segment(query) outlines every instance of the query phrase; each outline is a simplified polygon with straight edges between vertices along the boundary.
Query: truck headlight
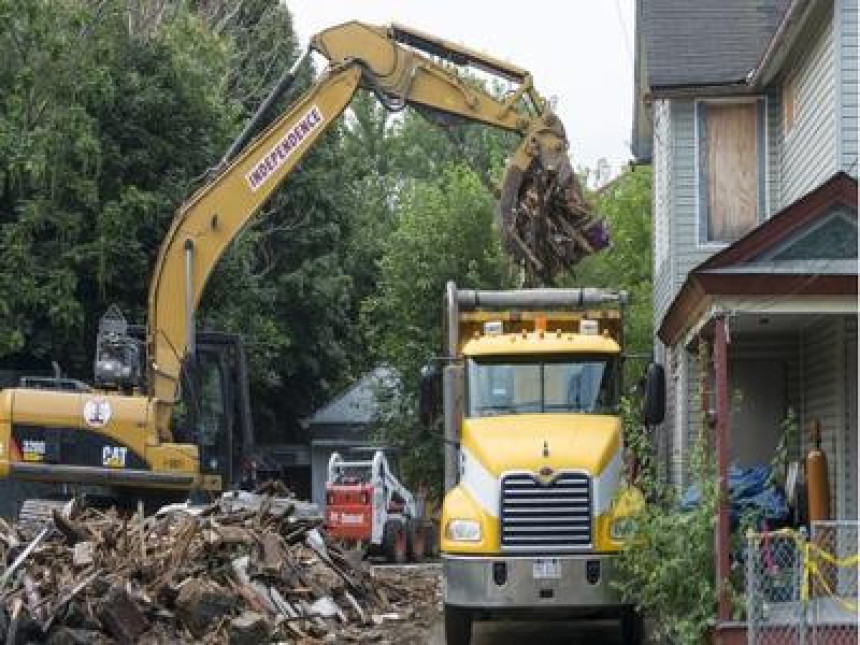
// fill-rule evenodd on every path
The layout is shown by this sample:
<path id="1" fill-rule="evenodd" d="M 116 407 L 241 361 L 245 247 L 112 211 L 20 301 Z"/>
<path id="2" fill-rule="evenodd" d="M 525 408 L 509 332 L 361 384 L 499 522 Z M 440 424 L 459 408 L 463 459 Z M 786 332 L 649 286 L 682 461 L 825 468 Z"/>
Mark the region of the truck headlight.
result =
<path id="1" fill-rule="evenodd" d="M 468 519 L 453 519 L 448 521 L 446 528 L 446 538 L 453 541 L 466 542 L 478 542 L 481 538 L 481 529 L 480 525 L 477 521 Z"/>
<path id="2" fill-rule="evenodd" d="M 636 519 L 630 516 L 622 516 L 612 519 L 610 526 L 610 538 L 614 541 L 625 541 L 631 538 L 634 534 L 636 530 Z"/>

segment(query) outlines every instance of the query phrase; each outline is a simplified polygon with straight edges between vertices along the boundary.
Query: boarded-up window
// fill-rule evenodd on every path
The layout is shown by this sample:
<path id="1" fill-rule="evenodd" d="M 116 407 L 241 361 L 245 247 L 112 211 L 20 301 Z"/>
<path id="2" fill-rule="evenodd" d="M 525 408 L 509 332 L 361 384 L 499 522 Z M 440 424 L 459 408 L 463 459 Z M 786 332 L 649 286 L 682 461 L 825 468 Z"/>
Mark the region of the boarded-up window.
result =
<path id="1" fill-rule="evenodd" d="M 757 101 L 733 103 L 716 102 L 699 104 L 700 185 L 701 237 L 704 242 L 733 242 L 754 227 L 762 210 L 763 176 L 762 103 Z"/>

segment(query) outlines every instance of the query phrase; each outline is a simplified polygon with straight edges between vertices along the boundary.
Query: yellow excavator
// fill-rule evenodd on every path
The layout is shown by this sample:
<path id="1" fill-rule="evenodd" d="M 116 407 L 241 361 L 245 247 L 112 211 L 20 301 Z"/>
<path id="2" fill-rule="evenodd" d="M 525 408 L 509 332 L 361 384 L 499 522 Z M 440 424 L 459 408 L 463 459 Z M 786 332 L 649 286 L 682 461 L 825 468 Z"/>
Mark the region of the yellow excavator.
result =
<path id="1" fill-rule="evenodd" d="M 218 491 L 235 485 L 246 473 L 235 467 L 235 453 L 251 454 L 254 433 L 243 432 L 224 438 L 222 424 L 207 423 L 206 400 L 225 402 L 223 391 L 234 388 L 228 370 L 210 378 L 197 376 L 195 387 L 180 387 L 187 373 L 204 360 L 202 336 L 196 332 L 195 313 L 212 270 L 227 247 L 361 89 L 370 90 L 390 111 L 412 106 L 439 123 L 477 122 L 521 134 L 522 142 L 512 154 L 499 195 L 499 223 L 505 244 L 527 270 L 548 275 L 562 263 L 572 264 L 601 244 L 601 224 L 588 215 L 571 169 L 565 132 L 558 118 L 533 87 L 529 72 L 478 52 L 402 26 L 378 27 L 351 21 L 314 35 L 309 48 L 328 59 L 328 66 L 311 88 L 257 136 L 263 117 L 293 81 L 299 63 L 286 73 L 231 147 L 216 174 L 179 209 L 162 244 L 150 283 L 145 338 L 136 340 L 118 309 L 109 310 L 100 324 L 92 386 L 62 378 L 23 379 L 19 387 L 0 390 L 0 477 L 62 484 L 68 487 L 95 486 L 138 496 L 145 490 L 161 492 Z M 511 93 L 500 100 L 461 73 L 469 67 L 511 83 Z M 191 428 L 180 429 L 175 419 L 177 410 L 198 410 Z M 554 261 L 542 251 L 552 247 Z"/>

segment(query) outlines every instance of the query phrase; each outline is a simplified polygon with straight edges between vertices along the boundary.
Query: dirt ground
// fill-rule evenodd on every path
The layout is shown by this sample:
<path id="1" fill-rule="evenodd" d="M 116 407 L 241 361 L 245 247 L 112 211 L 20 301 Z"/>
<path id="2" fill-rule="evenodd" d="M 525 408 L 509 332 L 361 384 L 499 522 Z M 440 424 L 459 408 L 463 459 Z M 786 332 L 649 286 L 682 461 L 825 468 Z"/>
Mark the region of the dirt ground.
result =
<path id="1" fill-rule="evenodd" d="M 417 565 L 399 566 L 376 566 L 373 571 L 378 578 L 412 595 L 414 602 L 408 614 L 387 617 L 377 628 L 363 634 L 363 642 L 375 642 L 396 645 L 416 644 L 445 645 L 443 620 L 442 615 L 441 568 L 437 563 Z M 552 621 L 480 622 L 475 624 L 473 634 L 473 645 L 520 645 L 526 643 L 538 645 L 622 645 L 619 624 L 613 621 L 579 621 Z"/>

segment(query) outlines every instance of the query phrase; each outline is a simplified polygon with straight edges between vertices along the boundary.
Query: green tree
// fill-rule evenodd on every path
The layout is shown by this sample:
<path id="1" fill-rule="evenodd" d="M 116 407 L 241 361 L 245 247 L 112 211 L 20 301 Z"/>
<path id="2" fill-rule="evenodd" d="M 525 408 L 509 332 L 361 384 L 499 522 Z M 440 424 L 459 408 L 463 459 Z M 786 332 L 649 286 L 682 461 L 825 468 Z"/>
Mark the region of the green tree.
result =
<path id="1" fill-rule="evenodd" d="M 493 227 L 495 202 L 475 173 L 464 166 L 450 165 L 433 181 L 414 180 L 403 188 L 397 208 L 397 226 L 385 242 L 380 265 L 381 274 L 377 293 L 364 302 L 362 320 L 375 355 L 398 370 L 402 379 L 400 397 L 388 411 L 382 431 L 387 440 L 410 448 L 403 463 L 408 475 L 435 488 L 441 484 L 441 444 L 438 436 L 424 434 L 417 441 L 415 409 L 419 369 L 432 357 L 440 355 L 442 348 L 442 297 L 447 280 L 454 280 L 460 285 L 478 288 L 498 288 L 510 283 L 510 268 Z"/>
<path id="2" fill-rule="evenodd" d="M 578 266 L 573 268 L 574 276 L 567 278 L 567 282 L 583 286 L 608 287 L 628 290 L 630 303 L 625 312 L 625 352 L 650 353 L 653 345 L 652 260 L 651 230 L 652 226 L 652 173 L 650 167 L 638 167 L 634 170 L 627 170 L 605 187 L 592 196 L 596 213 L 605 218 L 610 232 L 611 247 L 586 259 Z"/>
<path id="3" fill-rule="evenodd" d="M 161 241 L 178 206 L 204 181 L 252 110 L 298 53 L 289 12 L 278 0 L 129 2 L 122 0 L 83 3 L 78 0 L 0 0 L 0 45 L 6 54 L 0 60 L 0 287 L 5 292 L 0 307 L 0 357 L 4 365 L 34 370 L 56 358 L 72 375 L 89 378 L 98 318 L 110 303 L 118 303 L 132 322 L 144 323 L 148 282 Z M 325 398 L 350 367 L 351 280 L 344 270 L 347 205 L 336 196 L 338 187 L 347 182 L 339 157 L 340 130 L 336 126 L 315 149 L 218 265 L 202 301 L 200 319 L 205 326 L 245 333 L 250 348 L 252 389 L 260 427 L 275 437 Z M 313 70 L 305 67 L 292 96 L 309 86 Z M 287 106 L 289 96 L 272 113 Z"/>
<path id="4" fill-rule="evenodd" d="M 179 12 L 156 33 L 135 31 L 125 3 L 116 0 L 93 4 L 70 1 L 47 2 L 1 1 L 0 6 L 0 44 L 6 54 L 0 62 L 0 283 L 5 295 L 0 317 L 0 355 L 18 357 L 23 364 L 56 358 L 75 374 L 88 372 L 98 315 L 111 302 L 118 302 L 138 321 L 142 316 L 146 282 L 159 239 L 177 202 L 220 145 L 230 124 L 218 104 L 219 74 L 224 70 L 218 41 L 190 13 Z"/>

